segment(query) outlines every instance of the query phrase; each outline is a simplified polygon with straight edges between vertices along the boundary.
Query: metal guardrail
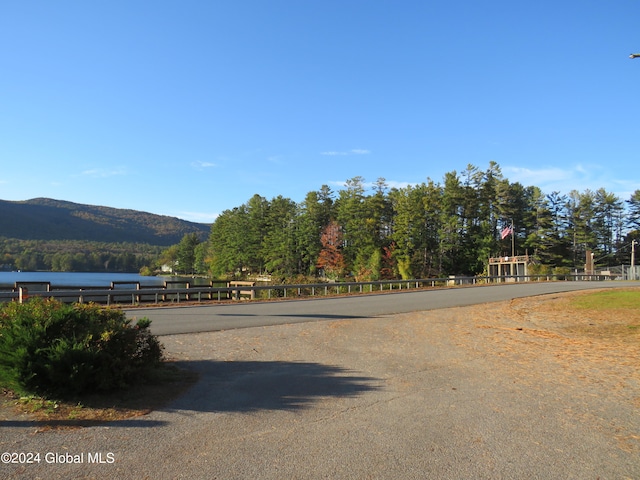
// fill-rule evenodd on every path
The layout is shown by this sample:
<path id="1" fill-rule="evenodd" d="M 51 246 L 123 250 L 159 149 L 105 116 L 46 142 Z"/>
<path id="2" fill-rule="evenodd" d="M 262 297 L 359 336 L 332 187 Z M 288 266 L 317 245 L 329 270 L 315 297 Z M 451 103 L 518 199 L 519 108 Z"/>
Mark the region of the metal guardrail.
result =
<path id="1" fill-rule="evenodd" d="M 367 293 L 387 291 L 470 285 L 542 281 L 610 281 L 620 277 L 616 275 L 563 274 L 559 275 L 493 276 L 432 278 L 426 279 L 370 281 L 364 282 L 346 282 L 280 285 L 257 285 L 253 286 L 241 285 L 226 287 L 202 286 L 188 286 L 184 288 L 172 288 L 167 285 L 163 287 L 140 287 L 133 289 L 111 288 L 89 287 L 40 291 L 30 291 L 22 287 L 17 287 L 10 290 L 0 291 L 0 302 L 13 301 L 24 301 L 31 297 L 39 297 L 52 298 L 67 302 L 115 304 L 166 303 L 217 301 L 236 301 L 245 297 L 261 299 L 283 298 Z"/>

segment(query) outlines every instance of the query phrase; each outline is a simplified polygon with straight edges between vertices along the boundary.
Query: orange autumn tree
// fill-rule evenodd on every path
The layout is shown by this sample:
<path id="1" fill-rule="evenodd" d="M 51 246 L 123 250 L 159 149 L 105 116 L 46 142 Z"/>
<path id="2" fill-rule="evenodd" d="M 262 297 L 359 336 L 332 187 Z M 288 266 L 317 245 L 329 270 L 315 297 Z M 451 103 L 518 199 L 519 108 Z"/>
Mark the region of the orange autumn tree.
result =
<path id="1" fill-rule="evenodd" d="M 341 251 L 343 243 L 342 233 L 340 225 L 336 221 L 331 221 L 323 230 L 321 236 L 321 243 L 322 247 L 317 262 L 317 267 L 324 270 L 326 277 L 334 279 L 342 275 L 345 269 L 345 263 L 343 255 Z"/>

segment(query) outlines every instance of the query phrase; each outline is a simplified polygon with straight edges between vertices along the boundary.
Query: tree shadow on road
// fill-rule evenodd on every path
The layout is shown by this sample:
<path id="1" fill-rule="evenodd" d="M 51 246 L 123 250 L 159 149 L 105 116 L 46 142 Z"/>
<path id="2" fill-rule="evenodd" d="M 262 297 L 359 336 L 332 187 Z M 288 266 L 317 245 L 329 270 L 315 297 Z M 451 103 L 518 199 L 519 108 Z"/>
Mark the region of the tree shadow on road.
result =
<path id="1" fill-rule="evenodd" d="M 52 416 L 18 414 L 10 406 L 11 401 L 5 397 L 0 405 L 0 428 L 32 428 L 37 431 L 97 426 L 107 424 L 127 428 L 163 427 L 168 421 L 149 418 L 144 415 L 154 410 L 169 412 L 218 412 L 295 411 L 307 408 L 324 398 L 347 398 L 356 397 L 380 389 L 382 383 L 380 379 L 358 375 L 353 371 L 342 367 L 309 362 L 265 361 L 170 361 L 170 368 L 181 380 L 148 386 L 142 385 L 139 393 L 135 395 L 125 391 L 120 399 L 120 394 L 98 395 L 83 401 L 85 407 L 94 409 L 87 418 L 76 418 L 58 412 Z M 110 408 L 102 409 L 112 405 L 116 406 L 113 416 Z M 64 407 L 74 408 L 72 403 Z"/>
<path id="2" fill-rule="evenodd" d="M 353 371 L 341 367 L 308 362 L 262 361 L 186 361 L 174 363 L 181 368 L 198 372 L 200 379 L 194 386 L 169 406 L 169 410 L 187 410 L 213 412 L 250 412 L 262 410 L 298 410 L 310 407 L 315 402 L 325 397 L 354 397 L 379 389 L 381 382 L 376 378 L 356 375 Z"/>

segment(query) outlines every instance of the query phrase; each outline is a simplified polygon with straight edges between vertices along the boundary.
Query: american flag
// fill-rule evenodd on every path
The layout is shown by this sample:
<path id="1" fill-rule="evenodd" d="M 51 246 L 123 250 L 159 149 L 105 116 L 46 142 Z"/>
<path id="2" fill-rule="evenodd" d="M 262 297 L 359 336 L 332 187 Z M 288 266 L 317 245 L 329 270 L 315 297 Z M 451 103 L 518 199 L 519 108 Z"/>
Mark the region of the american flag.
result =
<path id="1" fill-rule="evenodd" d="M 501 231 L 501 239 L 503 240 L 508 236 L 513 234 L 513 227 L 514 226 L 510 225 L 506 227 Z"/>

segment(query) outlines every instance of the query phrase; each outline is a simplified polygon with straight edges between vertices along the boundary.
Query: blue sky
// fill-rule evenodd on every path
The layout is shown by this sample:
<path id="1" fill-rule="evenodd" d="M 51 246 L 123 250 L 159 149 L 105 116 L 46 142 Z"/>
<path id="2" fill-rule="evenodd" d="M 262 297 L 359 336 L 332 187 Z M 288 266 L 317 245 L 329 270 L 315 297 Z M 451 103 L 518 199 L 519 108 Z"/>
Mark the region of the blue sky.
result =
<path id="1" fill-rule="evenodd" d="M 220 211 L 245 203 L 254 193 L 269 198 L 280 195 L 299 201 L 325 183 L 337 191 L 345 180 L 359 175 L 371 182 L 383 176 L 392 187 L 442 178 L 447 171 L 464 171 L 469 163 L 486 170 L 490 161 L 498 162 L 509 181 L 538 186 L 546 193 L 603 188 L 625 200 L 640 187 L 640 59 L 630 60 L 629 53 L 640 52 L 639 1 L 438 1 L 376 0 L 96 1 L 2 2 L 0 11 L 0 200 L 48 197 L 82 203 L 135 209 L 210 223 Z"/>

